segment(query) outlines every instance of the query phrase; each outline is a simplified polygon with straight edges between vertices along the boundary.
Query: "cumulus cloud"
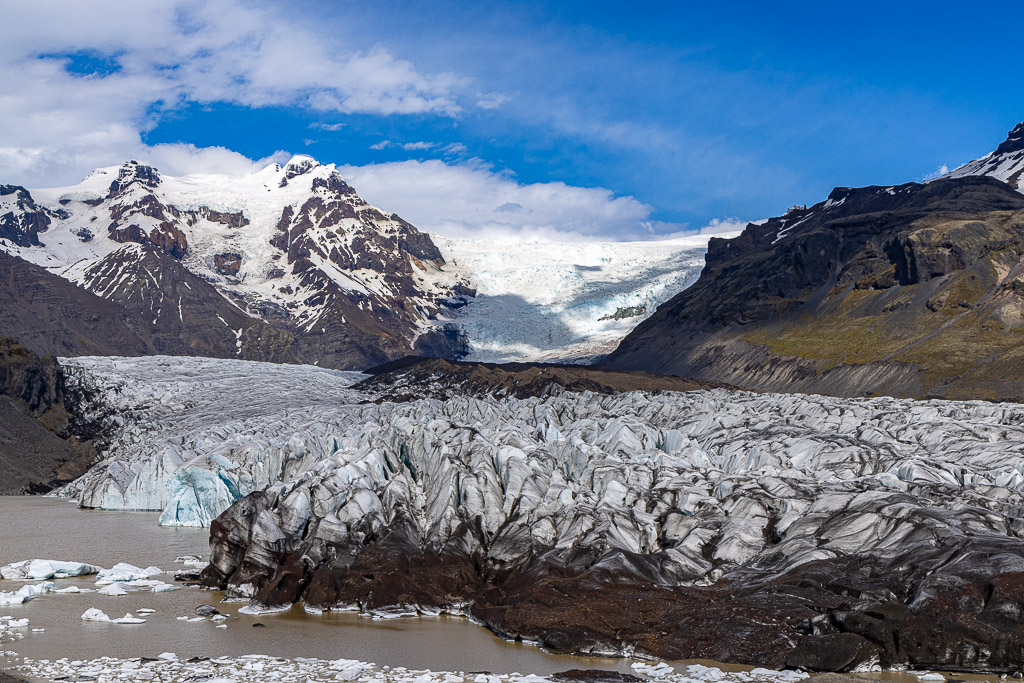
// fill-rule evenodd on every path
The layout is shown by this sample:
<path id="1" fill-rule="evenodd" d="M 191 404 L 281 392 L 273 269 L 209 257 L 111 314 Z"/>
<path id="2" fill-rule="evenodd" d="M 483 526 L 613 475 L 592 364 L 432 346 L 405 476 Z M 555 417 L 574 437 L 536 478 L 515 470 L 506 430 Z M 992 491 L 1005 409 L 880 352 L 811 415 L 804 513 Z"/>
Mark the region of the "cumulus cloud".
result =
<path id="1" fill-rule="evenodd" d="M 4 90 L 0 97 L 0 168 L 6 179 L 38 185 L 70 182 L 97 165 L 116 163 L 144 148 L 142 133 L 155 125 L 161 116 L 187 103 L 226 103 L 249 107 L 292 106 L 339 113 L 456 115 L 459 110 L 454 91 L 466 81 L 449 73 L 425 73 L 380 45 L 367 50 L 353 49 L 306 26 L 299 25 L 280 12 L 235 0 L 172 0 L 156 3 L 123 2 L 85 3 L 70 0 L 22 4 L 5 11 L 6 26 L 13 27 L 0 42 L 0 66 L 4 74 Z M 89 71 L 75 68 L 80 61 L 100 62 L 104 68 Z"/>
<path id="2" fill-rule="evenodd" d="M 210 147 L 200 148 L 190 144 L 163 144 L 147 147 L 134 157 L 139 160 L 157 167 L 162 173 L 172 176 L 180 176 L 192 174 L 222 174 L 237 175 L 255 172 L 272 163 L 285 164 L 293 155 L 284 151 L 278 151 L 264 159 L 253 160 L 237 152 L 221 147 Z"/>
<path id="3" fill-rule="evenodd" d="M 336 132 L 341 130 L 346 124 L 342 123 L 337 123 L 329 124 L 321 122 L 310 123 L 309 127 L 313 129 L 331 132 Z"/>
<path id="4" fill-rule="evenodd" d="M 934 171 L 919 178 L 918 179 L 919 182 L 926 182 L 944 176 L 950 172 L 950 170 L 946 164 L 943 164 Z"/>
<path id="5" fill-rule="evenodd" d="M 714 234 L 733 233 L 742 231 L 750 221 L 745 221 L 735 218 L 725 218 L 723 219 L 712 219 L 709 223 L 698 230 L 698 234 Z"/>
<path id="6" fill-rule="evenodd" d="M 491 110 L 498 109 L 512 98 L 504 93 L 494 93 L 477 93 L 477 98 L 476 103 L 479 108 L 487 110 Z"/>
<path id="7" fill-rule="evenodd" d="M 643 236 L 653 208 L 632 197 L 616 195 L 608 189 L 575 187 L 559 182 L 523 184 L 507 173 L 499 172 L 477 161 L 451 165 L 437 159 L 373 164 L 361 167 L 347 166 L 339 169 L 365 199 L 375 205 L 397 213 L 422 229 L 447 236 L 529 239 L 541 241 L 558 240 L 582 240 L 598 236 L 621 238 Z"/>

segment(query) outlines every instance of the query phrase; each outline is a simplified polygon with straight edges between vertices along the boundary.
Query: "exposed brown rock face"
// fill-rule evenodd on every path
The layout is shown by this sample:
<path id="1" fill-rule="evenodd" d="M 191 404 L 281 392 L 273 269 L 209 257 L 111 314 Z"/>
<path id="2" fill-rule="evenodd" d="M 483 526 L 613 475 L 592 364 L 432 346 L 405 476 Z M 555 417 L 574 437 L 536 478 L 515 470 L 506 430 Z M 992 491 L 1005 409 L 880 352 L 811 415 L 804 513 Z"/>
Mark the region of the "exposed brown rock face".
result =
<path id="1" fill-rule="evenodd" d="M 18 338 L 21 342 L 44 354 L 65 355 L 143 355 L 150 349 L 140 332 L 133 328 L 132 317 L 124 307 L 100 297 L 46 270 L 17 257 L 0 251 L 0 334 Z"/>
<path id="2" fill-rule="evenodd" d="M 626 391 L 688 391 L 723 387 L 710 382 L 653 374 L 640 371 L 610 371 L 586 366 L 537 363 L 504 363 L 458 362 L 435 357 L 429 358 L 408 357 L 366 370 L 373 376 L 357 386 L 391 400 L 406 400 L 428 396 L 443 399 L 454 395 L 511 396 L 516 398 L 541 397 L 562 391 L 588 391 L 605 394 Z"/>
<path id="3" fill-rule="evenodd" d="M 476 294 L 465 285 L 425 297 L 413 261 L 440 267 L 445 261 L 430 237 L 396 216 L 387 216 L 364 202 L 336 172 L 326 177 L 312 180 L 313 195 L 296 209 L 288 205 L 283 211 L 271 244 L 283 252 L 291 273 L 299 276 L 298 288 L 309 293 L 303 304 L 316 310 L 315 320 L 299 319 L 291 323 L 302 331 L 297 333 L 297 353 L 307 362 L 342 368 L 363 368 L 413 353 L 420 320 L 436 317 L 445 299 L 458 293 Z M 380 273 L 379 285 L 371 289 L 353 289 L 338 283 L 317 264 L 329 262 L 341 272 L 364 271 Z M 442 331 L 429 334 L 419 352 L 454 357 L 465 354 L 465 341 L 457 335 L 451 336 Z"/>
<path id="4" fill-rule="evenodd" d="M 766 390 L 805 391 L 842 395 L 940 396 L 949 398 L 1024 399 L 1024 377 L 1018 371 L 1024 358 L 1024 248 L 1024 197 L 1002 182 L 988 177 L 966 177 L 886 188 L 836 189 L 826 202 L 748 227 L 734 240 L 711 239 L 705 269 L 695 285 L 673 298 L 634 330 L 605 362 L 606 367 L 678 374 Z"/>
<path id="5" fill-rule="evenodd" d="M 222 275 L 231 276 L 237 275 L 242 263 L 243 257 L 240 253 L 227 252 L 214 255 L 215 270 Z"/>
<path id="6" fill-rule="evenodd" d="M 105 299 L 118 304 L 130 314 L 129 323 L 147 341 L 148 353 L 175 355 L 193 355 L 279 362 L 296 362 L 291 350 L 295 338 L 288 332 L 274 327 L 245 313 L 226 299 L 209 283 L 190 272 L 175 259 L 150 245 L 125 246 L 107 256 L 86 271 L 83 286 Z"/>
<path id="7" fill-rule="evenodd" d="M 65 407 L 65 391 L 61 368 L 52 356 L 41 358 L 9 337 L 0 337 L 0 425 L 0 490 L 0 494 L 44 492 L 79 477 L 94 461 L 97 453 L 89 440 L 78 439 L 72 416 Z"/>
<path id="8" fill-rule="evenodd" d="M 50 215 L 46 210 L 36 205 L 28 191 L 21 187 L 12 185 L 0 185 L 0 202 L 9 202 L 14 204 L 11 210 L 0 209 L 0 239 L 4 239 L 23 247 L 40 245 L 38 234 L 46 231 L 50 224 Z"/>

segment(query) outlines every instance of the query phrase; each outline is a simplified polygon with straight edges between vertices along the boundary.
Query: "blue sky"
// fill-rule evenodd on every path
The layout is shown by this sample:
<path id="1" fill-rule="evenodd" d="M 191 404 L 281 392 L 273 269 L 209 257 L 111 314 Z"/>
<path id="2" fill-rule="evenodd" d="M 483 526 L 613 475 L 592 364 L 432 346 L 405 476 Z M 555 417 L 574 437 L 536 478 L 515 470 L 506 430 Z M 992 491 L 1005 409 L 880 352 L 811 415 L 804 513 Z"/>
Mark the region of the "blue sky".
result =
<path id="1" fill-rule="evenodd" d="M 38 72 L 24 99 L 0 102 L 0 125 L 20 112 L 52 123 L 33 127 L 20 119 L 0 139 L 0 181 L 40 185 L 70 183 L 95 166 L 120 162 L 124 154 L 150 155 L 171 171 L 206 170 L 234 160 L 222 147 L 256 161 L 298 152 L 345 166 L 362 194 L 428 228 L 472 233 L 475 223 L 507 219 L 509 229 L 630 237 L 698 229 L 722 218 L 756 219 L 780 213 L 790 204 L 819 202 L 833 186 L 896 183 L 915 180 L 989 152 L 1024 115 L 1018 47 L 1002 33 L 1018 12 L 1010 3 L 857 3 L 631 3 L 417 2 L 247 4 L 220 0 L 168 2 L 165 11 L 139 10 L 129 2 L 100 16 L 78 14 L 68 2 L 15 10 L 22 36 L 0 50 L 4 72 Z M 552 204 L 580 205 L 578 221 Z"/>

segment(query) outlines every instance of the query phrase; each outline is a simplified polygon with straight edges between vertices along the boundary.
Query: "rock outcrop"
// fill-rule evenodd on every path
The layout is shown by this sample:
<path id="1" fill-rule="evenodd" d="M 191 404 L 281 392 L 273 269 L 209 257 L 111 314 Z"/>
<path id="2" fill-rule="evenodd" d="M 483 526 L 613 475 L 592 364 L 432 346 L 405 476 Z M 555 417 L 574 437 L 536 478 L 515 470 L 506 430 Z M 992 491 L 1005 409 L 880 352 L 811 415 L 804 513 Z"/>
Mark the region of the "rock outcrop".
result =
<path id="1" fill-rule="evenodd" d="M 371 376 L 354 387 L 374 394 L 378 400 L 407 401 L 427 397 L 442 399 L 464 395 L 525 398 L 550 396 L 565 391 L 585 391 L 606 394 L 630 391 L 689 391 L 722 387 L 713 383 L 636 371 L 608 371 L 588 366 L 540 363 L 504 363 L 460 362 L 437 358 L 409 357 L 371 368 L 366 371 Z"/>
<path id="2" fill-rule="evenodd" d="M 711 240 L 705 269 L 696 283 L 664 305 L 626 337 L 604 366 L 681 375 L 772 391 L 808 391 L 848 396 L 882 394 L 899 396 L 1000 399 L 1024 399 L 1024 380 L 1019 371 L 1024 341 L 1024 197 L 1002 181 L 980 175 L 895 186 L 834 190 L 825 202 L 747 227 L 735 240 Z"/>
<path id="3" fill-rule="evenodd" d="M 8 337 L 0 337 L 0 428 L 0 494 L 44 492 L 77 478 L 93 463 L 97 455 L 90 439 L 96 434 L 87 434 L 83 424 L 78 424 L 65 406 L 66 393 L 63 372 L 53 356 L 43 358 Z"/>

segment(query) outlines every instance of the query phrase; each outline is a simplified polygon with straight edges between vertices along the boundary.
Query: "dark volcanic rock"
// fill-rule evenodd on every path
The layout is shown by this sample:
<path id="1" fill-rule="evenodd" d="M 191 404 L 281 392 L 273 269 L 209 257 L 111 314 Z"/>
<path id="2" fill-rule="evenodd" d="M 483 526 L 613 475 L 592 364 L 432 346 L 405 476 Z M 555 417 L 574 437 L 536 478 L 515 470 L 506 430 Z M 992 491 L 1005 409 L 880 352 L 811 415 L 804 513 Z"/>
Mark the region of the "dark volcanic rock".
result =
<path id="1" fill-rule="evenodd" d="M 25 493 L 42 493 L 81 475 L 96 459 L 96 451 L 88 440 L 80 440 L 75 434 L 73 416 L 65 406 L 64 378 L 60 367 L 53 356 L 42 358 L 9 338 L 0 336 L 0 422 L 3 426 L 0 432 L 0 494 Z"/>
<path id="2" fill-rule="evenodd" d="M 641 683 L 645 680 L 637 676 L 616 671 L 593 669 L 572 669 L 561 672 L 557 672 L 549 677 L 557 681 L 578 681 L 582 683 Z"/>
<path id="3" fill-rule="evenodd" d="M 214 266 L 216 271 L 222 275 L 229 276 L 234 276 L 238 274 L 243 260 L 243 255 L 235 252 L 227 252 L 214 255 Z"/>
<path id="4" fill-rule="evenodd" d="M 711 239 L 705 268 L 696 284 L 667 302 L 635 329 L 603 363 L 604 367 L 678 374 L 770 391 L 803 391 L 847 396 L 881 394 L 897 396 L 1002 399 L 1024 399 L 1024 378 L 1017 371 L 1024 339 L 1024 287 L 1015 283 L 1024 280 L 1024 197 L 1001 181 L 986 177 L 963 177 L 890 187 L 836 188 L 825 202 L 747 227 L 735 240 Z"/>
<path id="5" fill-rule="evenodd" d="M 30 194 L 25 188 L 12 185 L 0 185 L 0 206 L 9 203 L 14 203 L 13 209 L 5 211 L 0 207 L 0 239 L 7 240 L 18 246 L 27 247 L 40 245 L 38 234 L 47 230 L 51 221 L 49 212 L 35 204 Z"/>
<path id="6" fill-rule="evenodd" d="M 395 400 L 427 396 L 446 398 L 453 395 L 508 396 L 519 398 L 545 396 L 564 391 L 590 391 L 603 394 L 627 391 L 687 391 L 724 387 L 715 383 L 635 371 L 612 371 L 580 365 L 540 363 L 493 363 L 454 361 L 438 358 L 425 358 L 412 356 L 371 368 L 366 371 L 372 377 L 358 384 L 358 388 Z"/>
<path id="7" fill-rule="evenodd" d="M 170 355 L 193 355 L 279 362 L 295 362 L 291 349 L 293 335 L 248 315 L 223 297 L 212 285 L 189 271 L 175 259 L 148 244 L 120 248 L 86 270 L 83 284 L 85 288 L 120 306 L 130 314 L 129 323 L 148 343 L 149 352 Z"/>
<path id="8" fill-rule="evenodd" d="M 0 334 L 13 337 L 41 353 L 67 356 L 78 355 L 143 355 L 151 348 L 129 322 L 129 315 L 124 308 L 22 259 L 0 251 Z"/>

